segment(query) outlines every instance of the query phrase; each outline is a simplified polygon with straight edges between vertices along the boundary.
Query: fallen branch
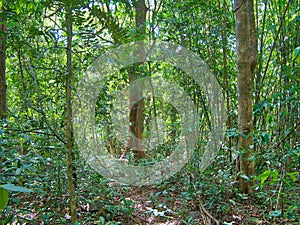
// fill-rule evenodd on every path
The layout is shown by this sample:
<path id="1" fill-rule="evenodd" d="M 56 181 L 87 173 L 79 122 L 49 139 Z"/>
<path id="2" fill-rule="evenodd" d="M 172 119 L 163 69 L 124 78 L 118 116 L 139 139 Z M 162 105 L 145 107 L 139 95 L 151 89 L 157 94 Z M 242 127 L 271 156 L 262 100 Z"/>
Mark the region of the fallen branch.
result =
<path id="1" fill-rule="evenodd" d="M 210 218 L 212 220 L 218 225 L 220 225 L 220 222 L 209 213 L 204 207 L 199 197 L 198 196 L 199 209 L 206 214 L 206 216 Z"/>

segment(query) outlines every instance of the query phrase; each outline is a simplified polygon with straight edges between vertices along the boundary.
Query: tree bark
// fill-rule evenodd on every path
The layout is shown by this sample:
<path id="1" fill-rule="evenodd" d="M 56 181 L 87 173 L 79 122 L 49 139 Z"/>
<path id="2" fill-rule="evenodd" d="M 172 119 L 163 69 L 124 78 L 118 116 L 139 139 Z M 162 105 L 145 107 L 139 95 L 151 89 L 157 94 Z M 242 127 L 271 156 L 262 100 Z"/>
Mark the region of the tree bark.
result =
<path id="1" fill-rule="evenodd" d="M 257 51 L 258 45 L 258 39 L 256 26 L 254 12 L 254 1 L 252 0 L 248 0 L 247 5 L 248 11 L 248 15 L 250 42 L 250 65 L 252 76 L 252 83 L 253 83 L 257 61 L 258 49 Z"/>
<path id="2" fill-rule="evenodd" d="M 251 33 L 253 27 L 254 18 L 249 18 L 253 16 L 250 11 L 252 3 L 252 10 L 253 8 L 253 0 L 235 0 L 234 4 L 236 15 L 236 44 L 237 58 L 238 80 L 238 128 L 240 133 L 237 147 L 240 154 L 237 164 L 237 168 L 239 179 L 240 187 L 243 193 L 252 194 L 252 190 L 253 182 L 251 177 L 254 173 L 254 163 L 251 157 L 253 153 L 253 139 L 252 100 L 253 70 L 252 65 L 254 59 L 252 59 L 253 52 L 251 46 L 255 40 L 251 40 L 253 37 Z"/>
<path id="3" fill-rule="evenodd" d="M 130 116 L 129 118 L 130 130 L 136 138 L 129 138 L 127 148 L 132 149 L 135 155 L 138 159 L 145 157 L 145 152 L 143 149 L 142 140 L 144 117 L 143 113 L 144 111 L 145 103 L 143 99 L 143 92 L 142 87 L 138 87 L 138 89 L 132 90 L 129 94 L 129 98 Z M 136 13 L 135 19 L 137 32 L 136 33 L 136 41 L 143 41 L 146 31 L 146 27 L 145 26 L 147 9 L 144 0 L 138 0 L 135 5 Z M 140 77 L 138 71 L 141 63 L 136 63 L 132 68 L 128 70 L 129 74 L 129 81 L 132 82 Z M 141 44 L 136 51 L 136 55 L 142 59 L 143 59 L 145 54 L 144 51 L 144 46 Z"/>
<path id="4" fill-rule="evenodd" d="M 223 60 L 223 73 L 225 88 L 226 103 L 227 115 L 227 129 L 230 130 L 231 128 L 231 115 L 229 87 L 228 77 L 227 62 L 227 31 L 226 33 L 227 27 L 227 5 L 226 0 L 223 0 L 223 21 L 220 21 L 220 25 L 222 28 L 221 38 L 222 40 Z M 231 163 L 233 162 L 232 157 L 232 137 L 228 137 L 228 146 L 229 158 Z M 219 11 L 220 9 L 221 11 L 221 4 L 220 0 L 218 0 Z"/>
<path id="5" fill-rule="evenodd" d="M 70 206 L 71 224 L 75 224 L 77 217 L 76 208 L 75 191 L 73 177 L 73 155 L 72 150 L 73 146 L 72 129 L 72 107 L 71 102 L 72 96 L 71 89 L 73 73 L 72 66 L 72 15 L 71 2 L 67 1 L 66 4 L 65 18 L 67 33 L 67 66 L 66 89 L 66 105 L 67 109 L 65 123 L 66 121 L 66 160 L 67 170 L 68 188 L 70 199 Z"/>
<path id="6" fill-rule="evenodd" d="M 0 120 L 5 119 L 7 116 L 7 97 L 6 90 L 7 92 L 6 73 L 6 59 L 5 52 L 6 32 L 6 25 L 5 20 L 4 18 L 0 18 L 1 27 L 0 28 L 1 29 L 0 34 Z M 1 3 L 4 4 L 4 2 Z"/>

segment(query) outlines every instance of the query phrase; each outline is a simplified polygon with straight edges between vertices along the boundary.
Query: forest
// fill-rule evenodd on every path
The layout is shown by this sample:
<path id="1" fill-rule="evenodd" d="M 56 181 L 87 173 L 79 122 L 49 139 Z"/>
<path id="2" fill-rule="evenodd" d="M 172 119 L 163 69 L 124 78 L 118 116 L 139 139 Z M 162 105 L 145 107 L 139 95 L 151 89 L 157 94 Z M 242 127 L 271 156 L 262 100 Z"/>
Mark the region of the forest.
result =
<path id="1" fill-rule="evenodd" d="M 257 225 L 279 224 L 300 225 L 300 0 L 112 0 L 0 0 L 0 225 L 34 224 L 111 225 L 123 224 L 218 225 L 250 224 Z"/>

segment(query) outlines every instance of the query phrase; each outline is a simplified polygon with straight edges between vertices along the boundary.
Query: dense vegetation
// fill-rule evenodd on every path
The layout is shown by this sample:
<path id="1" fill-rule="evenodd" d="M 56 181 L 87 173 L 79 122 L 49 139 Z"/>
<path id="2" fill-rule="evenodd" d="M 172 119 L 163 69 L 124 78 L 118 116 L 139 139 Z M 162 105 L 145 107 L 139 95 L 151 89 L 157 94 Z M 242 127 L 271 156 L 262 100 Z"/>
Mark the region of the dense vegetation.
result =
<path id="1" fill-rule="evenodd" d="M 299 0 L 215 1 L 181 0 L 172 1 L 152 0 L 81 0 L 0 0 L 0 206 L 0 224 L 261 224 L 298 224 L 300 220 L 300 140 L 300 35 Z M 180 112 L 163 96 L 145 96 L 134 103 L 134 96 L 129 94 L 128 102 L 134 104 L 129 114 L 130 129 L 136 138 L 151 138 L 151 132 L 156 133 L 160 144 L 151 149 L 151 143 L 142 147 L 128 139 L 129 147 L 120 141 L 113 125 L 112 112 L 120 90 L 128 87 L 129 83 L 144 77 L 161 78 L 174 82 L 186 92 L 196 107 L 199 115 L 197 119 L 199 139 L 197 147 L 189 162 L 177 173 L 161 183 L 144 186 L 120 185 L 96 172 L 83 158 L 73 133 L 74 100 L 79 86 L 88 67 L 100 56 L 124 44 L 143 40 L 155 40 L 178 44 L 199 56 L 209 67 L 220 85 L 225 105 L 224 137 L 214 161 L 205 169 L 201 167 L 203 148 L 208 144 L 213 120 L 210 107 L 210 98 L 203 87 L 193 80 L 186 71 L 164 62 L 154 62 L 135 63 L 122 68 L 100 84 L 94 114 L 103 147 L 110 155 L 130 165 L 152 165 L 170 156 L 179 142 L 182 130 Z M 246 133 L 242 125 L 246 119 L 249 126 Z M 246 45 L 246 52 L 241 48 Z M 141 96 L 143 91 L 137 92 Z"/>

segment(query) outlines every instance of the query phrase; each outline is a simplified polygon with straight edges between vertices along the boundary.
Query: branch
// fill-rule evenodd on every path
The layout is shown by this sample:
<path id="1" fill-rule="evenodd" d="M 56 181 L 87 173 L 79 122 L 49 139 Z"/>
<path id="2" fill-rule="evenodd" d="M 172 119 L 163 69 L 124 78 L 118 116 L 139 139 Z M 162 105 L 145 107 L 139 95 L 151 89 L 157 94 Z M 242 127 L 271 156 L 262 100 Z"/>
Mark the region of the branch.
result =
<path id="1" fill-rule="evenodd" d="M 55 135 L 50 133 L 39 131 L 41 129 L 32 129 L 28 130 L 14 129 L 9 128 L 5 130 L 8 131 L 16 132 L 21 133 L 30 133 L 41 134 L 50 136 L 54 136 Z M 47 128 L 42 128 L 45 129 Z M 11 132 L 7 132 L 9 133 Z"/>
<path id="2" fill-rule="evenodd" d="M 215 218 L 206 210 L 202 204 L 201 199 L 198 197 L 199 208 L 211 219 L 218 225 L 221 223 Z"/>
<path id="3" fill-rule="evenodd" d="M 281 19 L 280 22 L 275 38 L 273 42 L 271 50 L 269 55 L 268 58 L 264 72 L 262 78 L 261 83 L 262 85 L 266 76 L 267 72 L 270 62 L 273 52 L 275 48 L 275 45 L 279 36 L 279 34 L 281 30 L 286 13 L 290 4 L 290 0 L 289 0 L 284 11 Z M 257 104 L 259 100 L 260 96 L 260 92 L 261 88 L 257 90 L 257 94 L 255 100 L 255 104 Z"/>
<path id="4" fill-rule="evenodd" d="M 298 129 L 300 129 L 300 121 L 296 126 L 287 133 L 275 146 L 277 149 L 281 143 L 282 144 L 289 136 L 290 136 L 294 133 L 297 132 Z"/>
<path id="5" fill-rule="evenodd" d="M 125 30 L 121 27 L 119 25 L 116 21 L 116 19 L 109 13 L 103 12 L 99 9 L 90 7 L 88 4 L 87 7 L 90 11 L 92 15 L 96 16 L 99 20 L 99 21 L 103 21 L 104 20 L 105 25 L 112 33 L 112 37 L 116 44 L 121 44 L 122 42 L 126 42 L 127 36 L 127 31 Z"/>
<path id="6" fill-rule="evenodd" d="M 38 84 L 38 82 L 35 71 L 33 71 L 32 75 L 33 73 L 34 82 L 37 94 L 38 94 L 39 104 L 41 110 L 38 110 L 34 108 L 33 109 L 39 113 L 41 113 L 44 121 L 46 124 L 48 128 L 58 140 L 65 144 L 66 144 L 66 142 L 50 125 L 44 112 L 44 108 L 42 102 L 42 100 L 39 87 Z"/>

